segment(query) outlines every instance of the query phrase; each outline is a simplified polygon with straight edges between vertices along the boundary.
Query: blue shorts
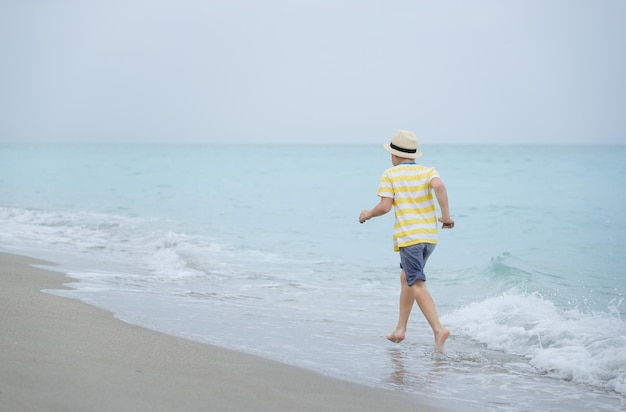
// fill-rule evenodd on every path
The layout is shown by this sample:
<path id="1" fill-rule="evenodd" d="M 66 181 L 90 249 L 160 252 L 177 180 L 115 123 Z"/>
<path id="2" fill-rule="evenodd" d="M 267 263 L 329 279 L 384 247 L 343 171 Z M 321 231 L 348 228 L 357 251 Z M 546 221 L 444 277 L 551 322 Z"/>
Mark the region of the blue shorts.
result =
<path id="1" fill-rule="evenodd" d="M 432 254 L 437 244 L 427 243 L 421 243 L 405 247 L 401 247 L 399 251 L 401 261 L 400 266 L 405 272 L 407 283 L 410 286 L 419 280 L 426 281 L 424 270 L 428 257 Z"/>

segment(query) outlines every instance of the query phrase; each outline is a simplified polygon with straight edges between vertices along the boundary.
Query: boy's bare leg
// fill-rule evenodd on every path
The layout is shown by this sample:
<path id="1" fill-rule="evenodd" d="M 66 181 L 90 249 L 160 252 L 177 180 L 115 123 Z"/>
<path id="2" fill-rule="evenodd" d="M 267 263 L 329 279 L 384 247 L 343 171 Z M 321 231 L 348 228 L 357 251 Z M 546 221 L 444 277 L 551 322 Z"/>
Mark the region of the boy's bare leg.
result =
<path id="1" fill-rule="evenodd" d="M 402 269 L 400 279 L 401 283 L 401 287 L 399 307 L 399 317 L 397 325 L 393 333 L 386 334 L 387 339 L 395 343 L 400 343 L 405 337 L 409 317 L 414 303 L 416 299 L 415 294 L 407 284 L 406 275 Z"/>
<path id="2" fill-rule="evenodd" d="M 398 322 L 396 328 L 393 332 L 386 335 L 387 339 L 395 343 L 399 343 L 404 340 L 406 332 L 408 321 L 414 301 L 416 301 L 432 329 L 434 334 L 436 352 L 442 352 L 445 342 L 450 335 L 450 331 L 441 325 L 436 309 L 435 303 L 427 289 L 424 281 L 419 280 L 411 286 L 407 285 L 405 272 L 401 271 L 401 286 L 399 316 Z"/>
<path id="3" fill-rule="evenodd" d="M 413 290 L 415 299 L 433 331 L 435 340 L 435 352 L 442 352 L 446 339 L 450 336 L 450 331 L 441 324 L 437 313 L 435 304 L 430 294 L 427 289 L 424 281 L 419 280 L 410 287 Z"/>

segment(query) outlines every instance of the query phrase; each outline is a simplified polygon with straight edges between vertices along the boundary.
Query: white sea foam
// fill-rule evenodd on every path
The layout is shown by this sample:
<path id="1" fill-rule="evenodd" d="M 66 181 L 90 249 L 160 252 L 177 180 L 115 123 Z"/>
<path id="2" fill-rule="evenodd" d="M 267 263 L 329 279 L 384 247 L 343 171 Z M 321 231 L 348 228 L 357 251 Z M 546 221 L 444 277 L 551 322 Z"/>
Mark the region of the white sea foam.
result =
<path id="1" fill-rule="evenodd" d="M 578 383 L 587 384 L 626 394 L 624 384 L 626 377 L 626 336 L 623 323 L 619 316 L 608 312 L 585 313 L 577 309 L 559 308 L 552 302 L 535 293 L 531 294 L 508 293 L 495 297 L 489 298 L 463 306 L 445 317 L 446 322 L 457 332 L 485 345 L 490 349 L 523 356 L 527 358 L 530 364 L 540 373 Z"/>

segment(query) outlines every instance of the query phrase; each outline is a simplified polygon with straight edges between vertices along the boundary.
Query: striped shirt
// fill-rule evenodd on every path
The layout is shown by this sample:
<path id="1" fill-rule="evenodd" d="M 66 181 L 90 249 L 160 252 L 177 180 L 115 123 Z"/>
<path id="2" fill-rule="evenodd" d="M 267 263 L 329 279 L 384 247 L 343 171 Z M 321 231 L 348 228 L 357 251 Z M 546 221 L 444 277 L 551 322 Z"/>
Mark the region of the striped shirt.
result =
<path id="1" fill-rule="evenodd" d="M 437 217 L 433 195 L 430 184 L 431 179 L 439 177 L 437 172 L 434 168 L 421 166 L 412 162 L 403 164 L 387 169 L 381 177 L 378 189 L 378 197 L 392 197 L 395 211 L 395 218 L 393 242 L 395 251 L 402 247 L 420 243 L 437 243 Z"/>

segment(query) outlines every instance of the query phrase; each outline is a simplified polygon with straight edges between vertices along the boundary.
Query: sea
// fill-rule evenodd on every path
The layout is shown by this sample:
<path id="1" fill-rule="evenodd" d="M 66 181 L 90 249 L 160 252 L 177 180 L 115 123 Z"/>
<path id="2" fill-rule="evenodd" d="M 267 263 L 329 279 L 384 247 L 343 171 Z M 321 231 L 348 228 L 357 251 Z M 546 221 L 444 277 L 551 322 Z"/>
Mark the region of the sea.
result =
<path id="1" fill-rule="evenodd" d="M 67 290 L 44 291 L 106 309 L 123 321 L 183 338 L 253 354 L 359 384 L 411 393 L 418 399 L 443 405 L 445 410 L 509 411 L 625 411 L 626 401 L 626 145 L 424 145 L 419 163 L 436 168 L 446 186 L 455 229 L 439 231 L 439 243 L 426 268 L 427 282 L 443 324 L 452 330 L 443 354 L 434 353 L 433 334 L 416 304 L 412 313 L 406 339 L 398 345 L 384 339 L 398 321 L 399 257 L 392 245 L 393 212 L 359 225 L 359 211 L 376 206 L 378 180 L 392 160 L 381 144 L 360 145 L 269 144 L 177 145 L 0 145 L 0 251 L 28 255 L 57 263 L 54 269 L 67 273 Z"/>

